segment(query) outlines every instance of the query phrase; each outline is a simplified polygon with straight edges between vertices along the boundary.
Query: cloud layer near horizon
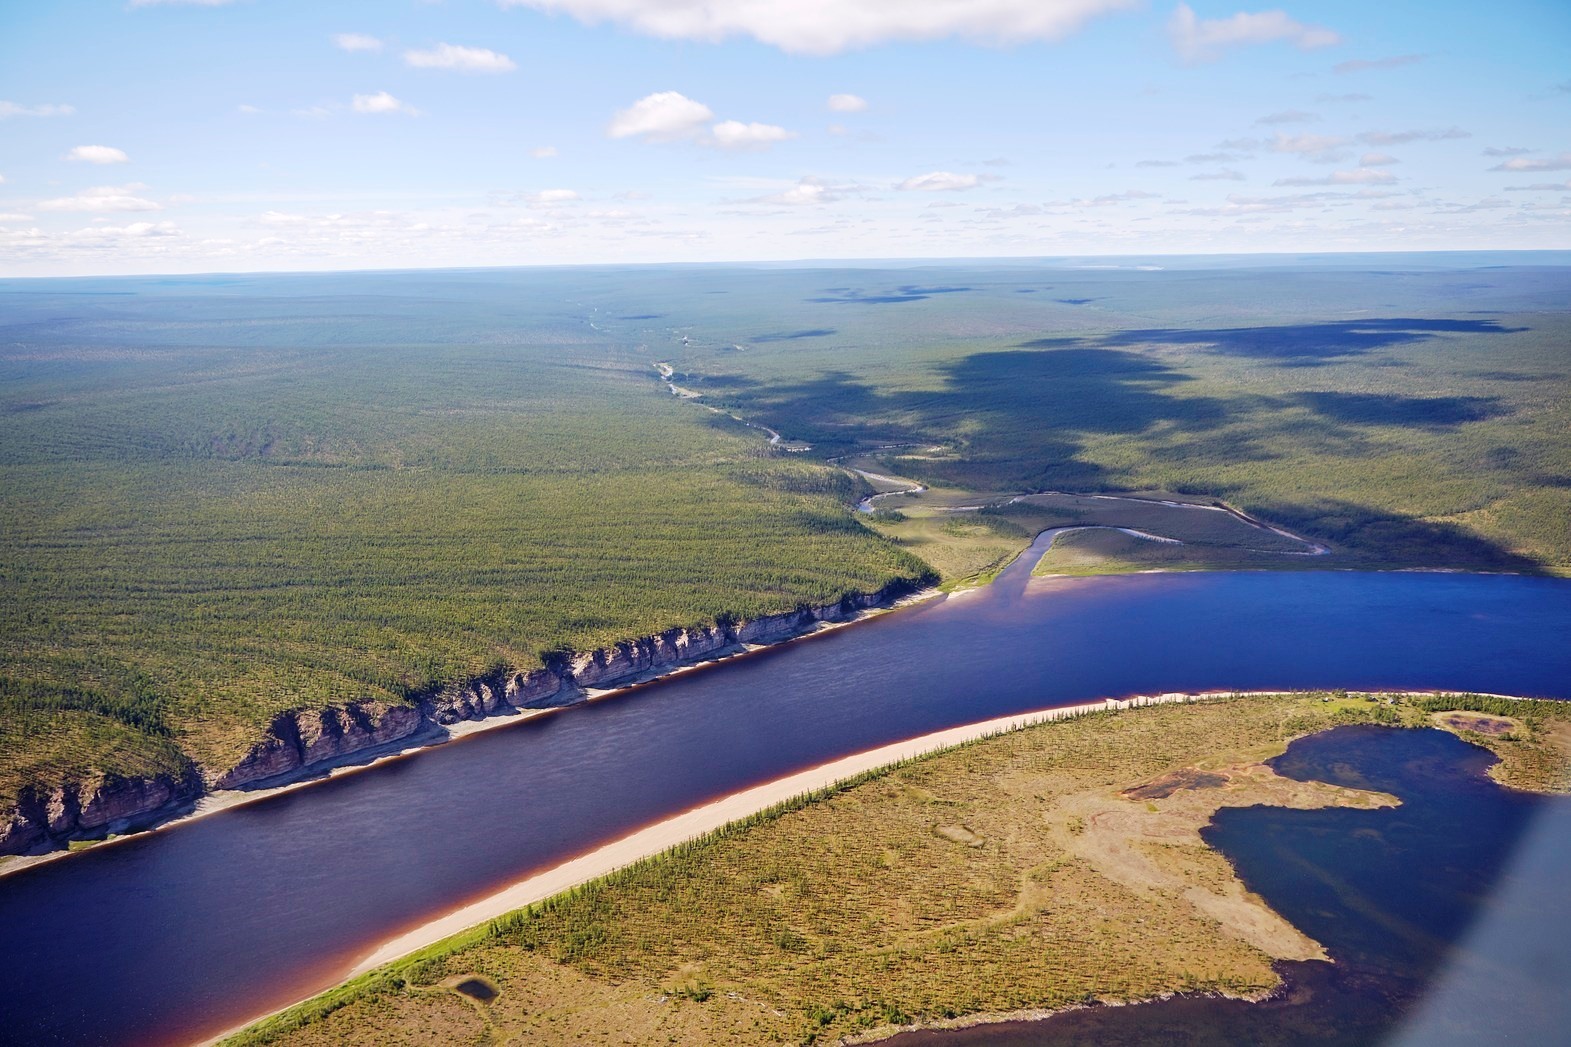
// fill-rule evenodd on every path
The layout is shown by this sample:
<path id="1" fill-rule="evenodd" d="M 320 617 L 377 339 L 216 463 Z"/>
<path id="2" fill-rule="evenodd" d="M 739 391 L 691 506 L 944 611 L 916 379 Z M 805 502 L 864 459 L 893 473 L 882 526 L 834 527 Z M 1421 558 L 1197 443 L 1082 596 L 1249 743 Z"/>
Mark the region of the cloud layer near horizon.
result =
<path id="1" fill-rule="evenodd" d="M 567 14 L 587 24 L 616 23 L 659 38 L 718 42 L 734 36 L 747 36 L 791 53 L 824 55 L 896 41 L 924 41 L 954 37 L 996 44 L 1059 40 L 1098 16 L 1138 8 L 1142 0 L 859 0 L 541 0 L 499 0 L 505 6 Z"/>

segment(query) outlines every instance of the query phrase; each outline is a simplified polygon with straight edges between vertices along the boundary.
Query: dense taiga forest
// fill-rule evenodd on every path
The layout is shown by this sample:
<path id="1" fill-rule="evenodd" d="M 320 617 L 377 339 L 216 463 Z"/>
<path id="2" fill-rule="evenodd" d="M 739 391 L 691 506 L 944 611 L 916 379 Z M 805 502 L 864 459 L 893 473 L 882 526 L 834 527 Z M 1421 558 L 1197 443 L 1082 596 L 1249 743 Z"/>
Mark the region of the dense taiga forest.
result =
<path id="1" fill-rule="evenodd" d="M 929 565 L 850 511 L 867 484 L 826 460 L 863 452 L 920 481 L 985 492 L 1162 491 L 1228 501 L 1335 547 L 1340 565 L 1566 571 L 1571 565 L 1570 273 L 1549 267 L 1454 269 L 1411 264 L 1393 269 L 1081 270 L 978 266 L 891 270 L 664 268 L 8 282 L 0 285 L 0 506 L 6 538 L 0 572 L 0 798 L 74 776 L 221 768 L 242 755 L 277 712 L 359 700 L 401 703 L 440 684 L 678 626 L 745 618 L 933 576 Z M 698 402 L 671 396 L 656 367 L 666 363 Z M 779 430 L 781 446 L 729 415 Z"/>

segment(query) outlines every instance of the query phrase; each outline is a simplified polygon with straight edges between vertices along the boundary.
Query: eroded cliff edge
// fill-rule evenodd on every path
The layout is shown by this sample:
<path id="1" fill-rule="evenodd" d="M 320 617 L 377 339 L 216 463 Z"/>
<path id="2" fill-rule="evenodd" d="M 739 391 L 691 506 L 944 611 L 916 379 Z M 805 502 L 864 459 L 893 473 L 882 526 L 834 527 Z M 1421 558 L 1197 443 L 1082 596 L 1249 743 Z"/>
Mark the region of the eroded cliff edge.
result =
<path id="1" fill-rule="evenodd" d="M 526 671 L 498 671 L 412 697 L 407 705 L 371 700 L 279 714 L 238 762 L 218 769 L 189 764 L 181 772 L 143 777 L 100 775 L 23 789 L 14 805 L 0 809 L 0 854 L 40 853 L 65 847 L 71 842 L 148 827 L 190 811 L 201 797 L 218 790 L 251 790 L 283 784 L 396 745 L 436 744 L 448 739 L 450 725 L 585 701 L 593 690 L 608 689 L 647 676 L 808 633 L 827 623 L 845 622 L 870 609 L 886 607 L 918 590 L 921 580 L 898 579 L 873 593 L 851 592 L 838 601 L 743 621 L 724 618 L 708 626 L 679 628 L 585 652 L 558 652 L 547 656 L 542 667 Z"/>

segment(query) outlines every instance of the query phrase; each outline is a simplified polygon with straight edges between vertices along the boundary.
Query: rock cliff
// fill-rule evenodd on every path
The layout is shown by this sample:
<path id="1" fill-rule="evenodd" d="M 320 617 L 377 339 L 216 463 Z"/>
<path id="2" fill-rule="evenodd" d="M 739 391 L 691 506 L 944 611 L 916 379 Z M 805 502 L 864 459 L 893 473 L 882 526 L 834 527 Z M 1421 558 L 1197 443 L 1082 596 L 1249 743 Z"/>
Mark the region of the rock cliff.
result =
<path id="1" fill-rule="evenodd" d="M 24 789 L 10 812 L 0 811 L 0 854 L 21 854 L 47 845 L 60 846 L 72 838 L 92 838 L 145 826 L 187 809 L 202 793 L 202 781 L 192 768 L 181 774 L 144 777 L 98 776 L 80 781 L 66 781 L 45 792 L 30 788 Z"/>
<path id="2" fill-rule="evenodd" d="M 300 770 L 314 764 L 320 764 L 403 739 L 419 730 L 425 722 L 421 708 L 377 702 L 285 713 L 275 718 L 266 733 L 239 763 L 218 775 L 213 784 L 220 789 L 238 788 Z"/>
<path id="3" fill-rule="evenodd" d="M 915 589 L 910 583 L 895 582 L 872 594 L 852 593 L 838 601 L 744 621 L 726 619 L 709 626 L 679 628 L 585 652 L 567 652 L 550 656 L 545 667 L 527 671 L 499 672 L 442 687 L 403 706 L 376 701 L 285 712 L 275 717 L 264 733 L 234 766 L 176 777 L 124 778 L 110 776 L 59 785 L 47 793 L 26 789 L 11 810 L 0 809 L 0 854 L 26 853 L 161 820 L 188 807 L 207 789 L 238 789 L 272 783 L 427 732 L 434 742 L 442 737 L 436 727 L 585 700 L 585 689 L 605 689 L 636 677 L 715 657 L 739 646 L 776 641 L 806 632 L 821 622 L 842 622 L 869 608 L 883 606 Z"/>

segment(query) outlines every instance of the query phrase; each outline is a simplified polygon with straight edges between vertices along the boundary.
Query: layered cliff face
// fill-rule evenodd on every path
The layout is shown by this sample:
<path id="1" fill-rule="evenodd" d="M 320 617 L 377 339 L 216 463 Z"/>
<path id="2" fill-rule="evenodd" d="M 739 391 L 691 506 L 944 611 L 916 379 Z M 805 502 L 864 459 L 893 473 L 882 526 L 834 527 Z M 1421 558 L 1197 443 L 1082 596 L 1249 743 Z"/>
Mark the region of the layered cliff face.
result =
<path id="1" fill-rule="evenodd" d="M 569 655 L 559 671 L 565 680 L 580 688 L 601 688 L 631 676 L 704 659 L 722 651 L 738 640 L 738 636 L 724 625 L 716 625 L 705 628 L 669 630 L 656 636 L 627 641 L 586 653 Z"/>
<path id="2" fill-rule="evenodd" d="M 72 838 L 91 838 L 110 832 L 135 828 L 189 806 L 202 794 L 202 782 L 192 768 L 182 775 L 161 775 L 150 777 L 123 777 L 111 775 L 63 783 L 46 792 L 25 788 L 11 812 L 0 812 L 0 854 L 21 854 L 51 842 L 59 845 Z"/>
<path id="3" fill-rule="evenodd" d="M 444 687 L 407 706 L 374 701 L 281 713 L 240 761 L 226 769 L 206 771 L 206 788 L 239 789 L 280 780 L 429 731 L 435 740 L 437 727 L 585 700 L 585 688 L 604 689 L 638 676 L 708 659 L 741 645 L 777 641 L 810 630 L 820 622 L 841 622 L 867 609 L 888 604 L 914 587 L 896 582 L 873 594 L 852 594 L 839 601 L 745 621 L 675 629 L 591 651 L 554 656 L 546 667 L 524 672 L 497 673 Z M 47 794 L 26 790 L 12 811 L 0 810 L 0 854 L 18 854 L 141 825 L 181 812 L 205 792 L 203 776 L 192 770 L 182 777 L 123 778 L 111 776 L 59 786 Z"/>
<path id="4" fill-rule="evenodd" d="M 286 713 L 275 718 L 267 733 L 240 762 L 220 775 L 214 783 L 217 788 L 232 789 L 293 772 L 310 765 L 323 763 L 405 738 L 419 730 L 424 722 L 423 712 L 415 707 L 365 703 L 346 706 Z"/>

